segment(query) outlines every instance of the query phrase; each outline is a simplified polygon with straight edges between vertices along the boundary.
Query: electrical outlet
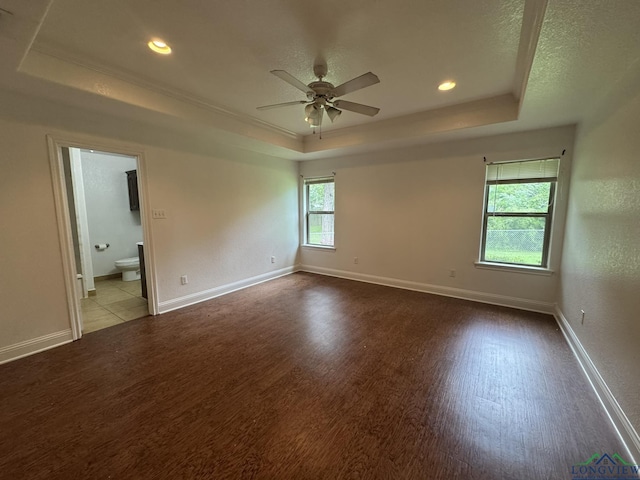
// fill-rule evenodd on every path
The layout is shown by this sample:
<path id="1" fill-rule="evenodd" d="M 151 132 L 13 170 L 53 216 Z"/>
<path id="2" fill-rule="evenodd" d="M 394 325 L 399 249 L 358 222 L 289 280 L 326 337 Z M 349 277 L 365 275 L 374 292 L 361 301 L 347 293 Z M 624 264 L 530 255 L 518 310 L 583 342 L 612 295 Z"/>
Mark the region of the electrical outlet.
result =
<path id="1" fill-rule="evenodd" d="M 581 324 L 584 324 L 585 315 L 585 311 L 583 310 L 581 310 Z"/>
<path id="2" fill-rule="evenodd" d="M 180 278 L 182 286 L 188 284 L 188 279 L 187 275 L 182 275 Z"/>
<path id="3" fill-rule="evenodd" d="M 449 274 L 450 277 L 456 277 L 456 270 L 454 269 L 450 269 Z"/>
<path id="4" fill-rule="evenodd" d="M 356 264 L 360 263 L 359 262 L 359 261 L 358 257 L 354 257 L 353 263 Z"/>
<path id="5" fill-rule="evenodd" d="M 274 264 L 276 259 L 276 257 L 275 256 L 271 256 L 270 259 L 272 264 Z"/>

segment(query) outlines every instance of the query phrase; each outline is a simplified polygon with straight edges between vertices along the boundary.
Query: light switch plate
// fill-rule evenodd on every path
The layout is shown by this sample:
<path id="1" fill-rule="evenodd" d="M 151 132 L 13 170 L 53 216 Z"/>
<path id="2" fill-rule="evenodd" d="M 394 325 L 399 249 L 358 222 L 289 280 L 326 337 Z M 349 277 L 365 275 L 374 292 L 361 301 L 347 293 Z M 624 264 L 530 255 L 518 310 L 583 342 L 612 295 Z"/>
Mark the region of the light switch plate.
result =
<path id="1" fill-rule="evenodd" d="M 152 209 L 152 218 L 155 219 L 166 219 L 166 213 L 164 209 Z"/>

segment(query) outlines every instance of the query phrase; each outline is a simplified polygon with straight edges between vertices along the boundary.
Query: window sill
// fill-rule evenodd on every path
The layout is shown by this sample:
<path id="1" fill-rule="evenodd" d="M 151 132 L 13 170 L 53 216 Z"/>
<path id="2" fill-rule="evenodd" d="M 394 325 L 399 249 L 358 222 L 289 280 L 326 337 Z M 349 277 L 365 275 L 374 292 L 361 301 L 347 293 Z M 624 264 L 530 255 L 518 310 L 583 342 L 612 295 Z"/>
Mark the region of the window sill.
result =
<path id="1" fill-rule="evenodd" d="M 515 265 L 496 263 L 476 261 L 474 263 L 476 268 L 494 270 L 501 271 L 505 271 L 535 275 L 550 276 L 554 274 L 554 271 L 547 268 L 535 267 L 531 266 Z"/>
<path id="2" fill-rule="evenodd" d="M 334 251 L 337 249 L 333 246 L 314 245 L 310 244 L 302 244 L 301 246 L 304 248 L 314 249 L 330 251 Z"/>

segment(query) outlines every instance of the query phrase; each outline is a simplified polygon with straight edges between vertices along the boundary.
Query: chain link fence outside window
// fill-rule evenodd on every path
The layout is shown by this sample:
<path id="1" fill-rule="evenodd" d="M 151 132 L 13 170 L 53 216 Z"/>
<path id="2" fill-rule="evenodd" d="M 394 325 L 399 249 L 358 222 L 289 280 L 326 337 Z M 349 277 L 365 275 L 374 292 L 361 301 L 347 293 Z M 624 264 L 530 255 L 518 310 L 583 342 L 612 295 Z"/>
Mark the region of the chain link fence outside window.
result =
<path id="1" fill-rule="evenodd" d="M 512 263 L 541 266 L 544 241 L 544 230 L 529 230 L 487 230 L 486 235 L 485 260 L 490 261 Z"/>

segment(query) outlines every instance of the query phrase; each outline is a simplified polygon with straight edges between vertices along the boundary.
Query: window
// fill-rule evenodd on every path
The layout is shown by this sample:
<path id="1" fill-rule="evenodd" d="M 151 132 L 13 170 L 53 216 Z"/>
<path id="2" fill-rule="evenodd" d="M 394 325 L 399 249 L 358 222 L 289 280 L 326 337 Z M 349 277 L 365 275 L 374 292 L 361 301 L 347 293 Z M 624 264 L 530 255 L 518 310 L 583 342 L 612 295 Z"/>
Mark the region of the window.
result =
<path id="1" fill-rule="evenodd" d="M 323 178 L 321 179 L 305 179 L 306 230 L 306 244 L 311 245 L 334 247 L 335 188 L 334 178 Z"/>
<path id="2" fill-rule="evenodd" d="M 483 230 L 480 261 L 487 262 L 547 268 L 548 260 L 552 219 L 559 162 L 558 158 L 552 159 L 517 162 L 487 165 Z"/>

